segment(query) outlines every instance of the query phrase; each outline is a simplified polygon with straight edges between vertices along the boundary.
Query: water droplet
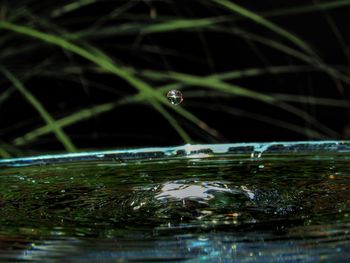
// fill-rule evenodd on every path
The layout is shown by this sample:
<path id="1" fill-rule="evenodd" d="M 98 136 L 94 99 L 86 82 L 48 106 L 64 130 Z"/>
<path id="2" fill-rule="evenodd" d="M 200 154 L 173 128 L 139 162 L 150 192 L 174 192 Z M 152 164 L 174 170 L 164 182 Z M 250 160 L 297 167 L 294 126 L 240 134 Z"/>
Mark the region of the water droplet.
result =
<path id="1" fill-rule="evenodd" d="M 167 93 L 167 97 L 171 104 L 175 105 L 179 105 L 183 100 L 183 96 L 181 92 L 178 90 L 171 90 Z"/>

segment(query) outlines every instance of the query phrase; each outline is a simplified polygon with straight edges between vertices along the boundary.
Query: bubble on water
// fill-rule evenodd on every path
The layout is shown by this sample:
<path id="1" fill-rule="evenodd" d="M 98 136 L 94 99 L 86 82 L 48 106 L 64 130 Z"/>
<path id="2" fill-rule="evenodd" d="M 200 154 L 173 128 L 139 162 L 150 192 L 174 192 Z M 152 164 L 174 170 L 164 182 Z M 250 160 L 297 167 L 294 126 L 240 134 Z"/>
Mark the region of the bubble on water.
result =
<path id="1" fill-rule="evenodd" d="M 167 94 L 167 98 L 170 102 L 170 103 L 174 105 L 178 105 L 183 101 L 183 97 L 182 93 L 178 90 L 170 90 Z"/>

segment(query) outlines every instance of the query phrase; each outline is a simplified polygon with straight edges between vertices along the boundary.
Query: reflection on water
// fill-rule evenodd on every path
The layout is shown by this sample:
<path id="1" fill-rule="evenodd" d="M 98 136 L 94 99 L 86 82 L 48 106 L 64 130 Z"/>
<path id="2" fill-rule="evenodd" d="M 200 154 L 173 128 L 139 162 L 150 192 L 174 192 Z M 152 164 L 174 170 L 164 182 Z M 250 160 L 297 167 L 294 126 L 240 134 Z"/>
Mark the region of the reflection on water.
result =
<path id="1" fill-rule="evenodd" d="M 176 200 L 188 200 L 193 199 L 197 201 L 197 202 L 201 202 L 205 203 L 211 199 L 215 198 L 214 193 L 217 192 L 226 192 L 230 193 L 234 190 L 228 189 L 227 185 L 220 182 L 205 182 L 195 181 L 190 183 L 186 181 L 182 183 L 177 181 L 171 182 L 171 181 L 163 184 L 158 195 L 154 196 L 160 200 L 169 201 L 173 199 Z"/>
<path id="2" fill-rule="evenodd" d="M 196 262 L 200 261 L 209 262 L 314 262 L 323 260 L 329 262 L 346 262 L 350 251 L 349 234 L 345 229 L 350 225 L 343 225 L 343 232 L 330 233 L 334 230 L 321 227 L 314 228 L 308 227 L 301 229 L 295 228 L 281 235 L 268 231 L 232 232 L 228 233 L 222 232 L 215 232 L 196 234 L 169 235 L 155 238 L 136 238 L 132 239 L 120 238 L 67 238 L 44 240 L 38 240 L 31 242 L 18 240 L 6 241 L 16 249 L 2 250 L 0 259 L 4 260 L 13 259 L 20 261 L 46 262 L 50 261 L 65 262 L 116 262 L 116 260 L 127 259 L 131 261 L 161 261 L 166 260 Z M 302 230 L 304 234 L 302 239 L 292 235 Z"/>
<path id="3" fill-rule="evenodd" d="M 124 261 L 149 262 L 166 260 L 196 262 L 348 262 L 350 249 L 350 157 L 345 154 L 330 154 L 302 155 L 297 154 L 280 156 L 272 154 L 256 158 L 239 158 L 228 155 L 192 159 L 180 158 L 165 160 L 148 160 L 125 163 L 108 161 L 55 164 L 3 168 L 0 172 L 0 261 L 67 262 L 115 262 Z"/>

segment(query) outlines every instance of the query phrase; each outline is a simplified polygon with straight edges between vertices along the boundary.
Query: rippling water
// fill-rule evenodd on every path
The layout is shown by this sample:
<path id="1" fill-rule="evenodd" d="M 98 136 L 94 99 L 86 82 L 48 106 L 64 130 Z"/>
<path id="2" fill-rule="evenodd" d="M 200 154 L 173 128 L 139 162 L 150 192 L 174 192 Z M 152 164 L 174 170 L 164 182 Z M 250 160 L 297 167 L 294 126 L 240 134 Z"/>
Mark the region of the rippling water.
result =
<path id="1" fill-rule="evenodd" d="M 324 153 L 296 154 L 267 154 L 257 158 L 227 154 L 203 156 L 199 158 L 166 158 L 151 160 L 147 159 L 124 162 L 107 160 L 79 162 L 56 163 L 18 167 L 3 167 L 0 171 L 0 261 L 67 262 L 122 262 L 126 261 L 143 262 L 163 261 L 212 262 L 350 262 L 350 155 L 346 153 Z"/>

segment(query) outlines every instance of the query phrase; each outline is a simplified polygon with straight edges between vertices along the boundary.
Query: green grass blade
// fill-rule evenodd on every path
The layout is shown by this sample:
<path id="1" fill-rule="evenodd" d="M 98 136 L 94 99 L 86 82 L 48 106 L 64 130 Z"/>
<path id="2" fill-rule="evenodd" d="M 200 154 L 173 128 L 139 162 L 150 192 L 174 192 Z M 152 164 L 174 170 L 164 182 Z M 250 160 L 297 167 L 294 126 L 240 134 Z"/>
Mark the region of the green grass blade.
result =
<path id="1" fill-rule="evenodd" d="M 279 102 L 278 107 L 299 117 L 321 130 L 331 138 L 339 138 L 339 134 L 322 123 L 318 121 L 315 117 L 303 110 L 297 107 L 295 107 L 291 105 L 284 102 Z"/>
<path id="2" fill-rule="evenodd" d="M 62 128 L 75 124 L 79 122 L 100 114 L 111 111 L 117 107 L 130 103 L 136 103 L 145 101 L 148 96 L 140 92 L 139 94 L 134 95 L 126 97 L 118 101 L 99 105 L 91 108 L 81 110 L 72 114 L 68 116 L 57 120 L 55 124 Z M 215 137 L 222 137 L 216 130 L 211 128 L 205 123 L 189 112 L 182 108 L 169 105 L 169 103 L 164 104 L 172 109 L 176 112 L 188 120 L 194 123 L 200 128 Z M 29 143 L 35 140 L 39 137 L 47 134 L 53 131 L 49 125 L 45 125 L 27 133 L 25 135 L 18 137 L 13 141 L 16 146 L 21 146 Z M 160 104 L 156 109 L 162 111 L 160 112 L 176 130 L 180 136 L 184 141 L 189 143 L 191 140 L 185 131 L 178 125 L 174 119 L 170 114 L 164 110 Z M 156 91 L 161 94 L 170 89 L 164 86 L 162 92 Z"/>
<path id="3" fill-rule="evenodd" d="M 322 106 L 335 107 L 346 108 L 350 108 L 350 102 L 346 100 L 333 99 L 316 97 L 312 96 L 304 96 L 288 94 L 283 94 L 278 93 L 274 94 L 270 94 L 272 95 L 279 100 L 283 101 L 308 104 L 313 104 Z"/>
<path id="4" fill-rule="evenodd" d="M 222 80 L 233 79 L 245 77 L 252 77 L 264 74 L 275 74 L 299 72 L 306 71 L 313 71 L 318 69 L 308 66 L 279 66 L 264 68 L 256 68 L 234 71 L 210 75 L 209 77 L 200 77 L 176 73 L 178 78 L 170 77 L 169 72 L 149 71 L 151 70 L 140 71 L 141 75 L 158 81 L 171 80 L 176 80 L 180 82 L 165 85 L 155 91 L 163 95 L 169 90 L 174 89 L 182 89 L 192 85 L 198 85 L 198 80 L 201 81 L 198 86 L 205 85 L 206 88 L 212 87 L 206 79 L 210 78 Z M 334 135 L 337 133 L 328 129 L 306 113 L 294 108 L 291 108 L 287 105 L 279 103 L 279 107 L 283 108 L 287 111 L 299 116 L 321 128 L 325 132 Z M 245 96 L 254 99 L 260 99 L 255 96 L 257 94 L 262 95 L 259 93 L 250 91 L 244 88 L 233 86 L 229 84 L 225 84 L 225 89 L 215 89 L 219 92 L 229 92 L 229 94 L 237 96 Z M 269 103 L 275 100 L 276 102 L 280 99 L 270 95 L 268 99 L 266 94 L 263 101 Z M 194 122 L 201 123 L 194 117 L 188 116 L 187 113 L 179 112 L 178 113 Z M 139 101 L 144 100 L 147 96 L 147 94 L 140 93 L 134 96 Z M 221 137 L 217 131 L 209 129 L 207 132 L 216 137 Z M 182 111 L 184 108 L 174 107 L 174 111 Z M 246 94 L 237 93 L 234 88 L 239 88 L 238 91 L 242 91 Z M 179 79 L 179 75 L 186 78 Z M 94 69 L 90 68 L 90 70 L 96 71 Z M 190 81 L 187 79 L 193 79 Z"/>
<path id="5" fill-rule="evenodd" d="M 71 37 L 76 38 L 86 37 L 96 38 L 118 34 L 133 34 L 138 33 L 147 34 L 160 33 L 181 30 L 200 28 L 206 29 L 208 26 L 225 22 L 238 20 L 240 17 L 222 16 L 217 17 L 210 17 L 195 19 L 174 19 L 170 17 L 165 20 L 155 24 L 148 25 L 137 23 L 127 23 L 117 26 L 105 26 L 98 29 L 80 31 Z M 350 6 L 350 0 L 345 0 L 343 1 L 337 1 L 308 5 L 292 7 L 264 12 L 257 14 L 241 7 L 234 4 L 235 6 L 234 11 L 245 18 L 251 19 L 257 23 L 261 23 L 277 33 L 282 33 L 283 36 L 294 39 L 297 45 L 307 46 L 306 50 L 312 51 L 310 47 L 303 41 L 287 31 L 280 27 L 265 19 L 269 17 L 298 14 L 324 10 L 326 10 Z M 232 5 L 228 5 L 229 1 L 220 1 L 220 4 L 232 10 Z M 226 2 L 225 6 L 222 2 Z M 147 16 L 147 20 L 149 20 L 149 16 Z M 262 18 L 265 21 L 261 21 Z"/>
<path id="6" fill-rule="evenodd" d="M 112 110 L 119 106 L 126 105 L 126 104 L 141 101 L 141 97 L 135 96 L 131 96 L 120 100 L 116 102 L 107 103 L 103 104 L 90 108 L 81 110 L 75 113 L 63 118 L 56 121 L 56 124 L 61 128 L 75 124 L 79 122 L 98 115 Z M 24 145 L 33 141 L 39 137 L 52 132 L 51 126 L 47 125 L 36 129 L 22 136 L 15 139 L 14 142 L 15 145 L 20 146 Z M 158 102 L 151 103 L 167 120 L 176 130 L 180 136 L 185 142 L 190 143 L 191 139 L 189 136 L 176 121 Z"/>
<path id="7" fill-rule="evenodd" d="M 137 33 L 148 34 L 168 32 L 180 30 L 185 30 L 199 28 L 197 29 L 203 28 L 204 29 L 209 26 L 212 25 L 233 20 L 234 22 L 237 18 L 226 16 L 220 16 L 218 17 L 210 17 L 195 19 L 177 19 L 169 18 L 165 21 L 154 24 L 148 25 L 136 23 L 132 24 L 128 23 L 118 26 L 102 27 L 97 30 L 86 30 L 78 32 L 72 37 L 74 38 L 89 37 L 96 38 L 118 34 L 133 34 Z M 249 15 L 245 13 L 244 18 L 252 19 L 251 14 L 260 17 L 259 19 L 254 16 L 254 21 L 260 23 L 262 18 L 277 16 L 297 14 L 343 7 L 350 6 L 350 0 L 346 0 L 344 1 L 339 1 L 309 5 L 293 7 L 265 12 L 263 12 L 259 15 L 255 13 L 245 9 L 240 6 L 240 11 L 244 10 L 250 12 Z M 288 31 L 286 36 L 290 37 L 290 35 L 295 38 L 298 38 Z M 296 42 L 302 42 L 302 45 L 308 45 L 299 38 Z M 271 22 L 265 19 L 268 23 L 270 27 Z M 273 24 L 274 28 L 279 26 Z M 237 14 L 243 15 L 241 12 Z M 283 28 L 282 31 L 286 31 Z"/>
<path id="8" fill-rule="evenodd" d="M 80 121 L 83 121 L 92 117 L 112 110 L 119 106 L 129 103 L 127 100 L 122 100 L 120 101 L 107 103 L 95 106 L 91 108 L 80 110 L 66 117 L 56 120 L 56 125 L 61 128 L 63 128 L 74 124 Z M 23 136 L 16 138 L 13 142 L 16 146 L 20 146 L 24 145 L 33 141 L 39 137 L 47 134 L 52 132 L 52 128 L 49 124 L 44 126 L 36 129 L 32 131 L 27 133 Z"/>
<path id="9" fill-rule="evenodd" d="M 328 137 L 312 129 L 306 127 L 302 127 L 288 122 L 267 116 L 262 114 L 249 112 L 244 110 L 227 106 L 221 105 L 217 105 L 213 106 L 205 104 L 199 103 L 193 103 L 189 106 L 200 107 L 216 111 L 220 111 L 236 116 L 252 119 L 257 121 L 265 123 L 291 131 L 299 134 L 306 135 L 312 138 L 319 139 L 324 139 L 328 138 Z"/>
<path id="10" fill-rule="evenodd" d="M 10 158 L 11 156 L 4 148 L 0 148 L 0 157 L 3 158 Z"/>
<path id="11" fill-rule="evenodd" d="M 172 105 L 171 105 L 166 101 L 165 103 L 163 102 L 164 105 L 170 108 L 188 120 L 194 123 L 201 129 L 205 131 L 209 134 L 213 136 L 215 138 L 221 138 L 223 137 L 217 130 L 212 128 L 207 124 L 203 121 L 201 120 L 193 114 L 184 108 L 183 107 L 179 107 Z"/>
<path id="12" fill-rule="evenodd" d="M 192 143 L 192 139 L 190 137 L 186 132 L 178 123 L 173 117 L 172 115 L 167 112 L 164 108 L 158 101 L 154 101 L 152 104 L 153 108 L 154 106 L 172 126 L 177 132 L 184 141 L 184 142 L 188 143 Z"/>
<path id="13" fill-rule="evenodd" d="M 118 76 L 125 80 L 137 89 L 146 93 L 152 93 L 152 89 L 149 85 L 133 76 L 127 71 L 121 68 L 116 65 L 110 60 L 103 56 L 91 50 L 85 49 L 62 38 L 51 34 L 41 32 L 31 28 L 25 26 L 21 26 L 5 21 L 0 21 L 0 28 L 10 30 L 30 37 L 39 39 L 48 43 L 58 46 L 62 48 L 78 55 L 92 62 L 101 67 L 101 68 Z"/>
<path id="14" fill-rule="evenodd" d="M 275 98 L 279 101 L 296 103 L 303 104 L 313 105 L 325 107 L 346 108 L 350 108 L 350 102 L 346 100 L 337 99 L 333 99 L 318 97 L 301 95 L 297 95 L 280 93 L 272 93 L 271 96 Z M 186 91 L 186 99 L 193 98 L 227 98 L 225 99 L 240 98 L 234 95 L 216 91 L 200 90 L 195 90 L 191 91 Z"/>
<path id="15" fill-rule="evenodd" d="M 175 31 L 180 30 L 185 30 L 191 28 L 191 29 L 196 28 L 205 28 L 211 25 L 212 25 L 228 21 L 231 19 L 227 17 L 209 17 L 211 18 L 191 19 L 176 19 L 164 22 L 151 25 L 142 28 L 141 33 L 144 34 L 148 34 L 159 33 Z"/>
<path id="16" fill-rule="evenodd" d="M 216 78 L 220 80 L 226 80 L 247 77 L 253 77 L 265 74 L 280 74 L 285 73 L 306 72 L 319 70 L 307 65 L 298 66 L 300 65 L 289 65 L 287 66 L 274 66 L 266 68 L 254 68 L 214 74 L 209 76 L 211 78 Z M 183 82 L 171 83 L 155 90 L 163 96 L 167 91 L 173 89 L 182 89 L 187 87 L 192 84 L 197 83 L 198 79 L 201 78 L 203 82 L 207 82 L 206 77 L 197 77 L 196 75 L 192 81 L 188 81 L 185 79 L 174 79 Z M 300 110 L 287 108 L 284 104 L 280 104 L 280 107 L 284 108 L 288 111 L 300 116 L 304 119 L 313 123 L 329 134 L 335 135 L 336 133 L 323 126 L 310 116 L 309 116 L 304 112 L 300 112 Z M 173 80 L 173 78 L 169 77 L 169 73 L 149 70 L 139 71 L 142 76 L 160 81 L 169 80 Z M 140 93 L 134 96 L 135 101 L 143 101 L 147 96 L 147 94 Z M 184 116 L 188 119 L 192 119 L 193 122 L 199 123 L 200 121 L 194 117 L 186 115 L 188 113 L 178 112 L 180 115 Z M 282 98 L 272 95 L 269 100 L 283 101 L 286 97 Z M 242 95 L 236 93 L 234 89 L 231 86 L 226 88 L 225 93 L 229 87 L 231 90 L 230 94 L 235 96 Z M 327 102 L 321 100 L 316 100 L 314 104 L 322 105 Z M 248 93 L 246 96 L 256 100 L 255 94 Z M 220 137 L 214 129 L 210 134 L 216 137 Z M 176 111 L 182 111 L 182 107 L 172 107 Z M 89 70 L 96 72 L 94 68 L 89 68 Z M 219 89 L 219 93 L 225 90 Z M 306 103 L 305 98 L 302 100 Z M 297 110 L 297 112 L 293 111 Z"/>
<path id="17" fill-rule="evenodd" d="M 0 148 L 1 148 L 6 151 L 9 156 L 9 157 L 16 156 L 24 156 L 24 155 L 23 151 L 19 149 L 12 144 L 10 144 L 1 140 L 0 141 Z M 8 158 L 7 156 L 6 158 Z"/>
<path id="18" fill-rule="evenodd" d="M 52 11 L 51 16 L 54 17 L 58 17 L 65 14 L 76 10 L 80 8 L 94 3 L 98 1 L 96 0 L 79 0 L 65 5 L 59 8 Z"/>
<path id="19" fill-rule="evenodd" d="M 58 140 L 60 141 L 67 151 L 72 152 L 76 151 L 77 149 L 76 148 L 70 139 L 64 132 L 61 128 L 56 125 L 55 121 L 42 105 L 40 101 L 35 98 L 24 86 L 19 79 L 14 76 L 13 74 L 3 67 L 0 67 L 0 72 L 10 80 L 14 86 L 22 95 L 36 110 L 44 120 L 51 128 L 55 134 Z"/>
<path id="20" fill-rule="evenodd" d="M 272 104 L 277 100 L 271 96 L 250 90 L 236 85 L 230 84 L 220 81 L 215 75 L 213 76 L 204 77 L 191 75 L 175 72 L 168 72 L 168 78 L 181 82 L 186 83 L 186 85 L 200 86 L 202 87 L 219 90 L 220 91 L 233 94 L 239 96 L 246 97 Z"/>
<path id="21" fill-rule="evenodd" d="M 164 96 L 154 91 L 152 87 L 145 82 L 131 74 L 129 70 L 120 67 L 104 56 L 99 53 L 85 49 L 62 38 L 54 35 L 41 32 L 25 26 L 21 26 L 5 21 L 0 21 L 0 28 L 5 29 L 19 33 L 30 37 L 39 39 L 48 43 L 53 44 L 78 55 L 92 62 L 97 65 L 102 69 L 115 75 L 123 79 L 140 92 L 146 94 L 146 97 L 149 101 L 152 97 L 165 105 L 169 106 L 168 102 Z M 200 128 L 205 129 L 210 133 L 212 132 L 207 125 L 204 125 L 202 121 L 199 121 L 190 114 L 186 113 L 185 114 L 185 110 L 176 110 L 192 121 L 197 121 L 196 123 Z"/>
<path id="22" fill-rule="evenodd" d="M 229 29 L 216 27 L 211 29 L 215 31 L 224 32 L 240 36 L 244 38 L 247 38 L 279 51 L 296 58 L 313 66 L 320 69 L 325 72 L 332 77 L 343 81 L 348 84 L 350 84 L 350 80 L 349 76 L 341 73 L 335 69 L 322 62 L 321 60 L 308 56 L 308 55 L 298 51 L 272 39 L 257 35 L 237 28 Z"/>
<path id="23" fill-rule="evenodd" d="M 296 45 L 309 54 L 310 54 L 314 55 L 314 51 L 310 48 L 308 44 L 298 37 L 289 32 L 281 27 L 275 24 L 261 16 L 245 8 L 230 1 L 226 0 L 211 0 L 214 2 L 234 12 L 235 13 L 247 18 L 269 29 L 279 35 L 285 38 Z"/>
<path id="24" fill-rule="evenodd" d="M 262 16 L 267 17 L 286 16 L 303 14 L 318 11 L 322 11 L 335 9 L 350 6 L 350 1 L 348 0 L 336 0 L 338 1 L 333 1 L 323 2 L 315 4 L 292 7 L 291 7 L 269 11 L 261 13 Z"/>
<path id="25" fill-rule="evenodd" d="M 272 66 L 261 68 L 250 68 L 238 70 L 229 71 L 210 75 L 210 77 L 215 78 L 222 80 L 230 80 L 246 78 L 256 77 L 269 74 L 274 75 L 307 72 L 319 71 L 321 70 L 309 65 L 282 65 L 280 66 Z M 143 70 L 138 72 L 143 76 L 157 81 L 168 80 L 169 76 L 167 72 L 158 71 L 150 70 Z M 175 89 L 180 87 L 176 86 L 170 87 L 169 88 Z M 175 85 L 174 83 L 169 85 Z"/>
<path id="26" fill-rule="evenodd" d="M 275 74 L 277 75 L 284 74 L 320 71 L 320 69 L 307 65 L 285 65 L 280 66 L 273 66 L 261 68 L 248 68 L 246 69 L 229 71 L 210 75 L 210 77 L 219 79 L 220 80 L 231 80 L 244 78 L 257 77 L 262 75 Z M 145 78 L 150 79 L 153 81 L 165 81 L 169 80 L 169 76 L 168 72 L 151 70 L 139 70 L 129 69 L 131 73 L 136 73 Z M 164 95 L 168 91 L 174 89 L 183 89 L 187 87 L 184 83 L 180 82 L 171 83 L 156 89 L 155 91 Z M 66 74 L 78 74 L 79 70 L 75 67 L 68 67 L 64 70 L 67 70 Z M 101 74 L 105 72 L 93 67 L 85 67 L 84 70 L 93 72 Z M 52 75 L 54 73 L 50 72 L 42 71 L 41 74 L 48 76 Z M 135 95 L 140 98 L 139 99 L 143 98 L 144 100 L 145 94 L 140 94 Z"/>
<path id="27" fill-rule="evenodd" d="M 330 28 L 334 35 L 336 40 L 338 41 L 339 45 L 343 50 L 343 52 L 346 58 L 347 58 L 347 62 L 350 63 L 350 51 L 349 47 L 346 42 L 343 36 L 336 23 L 332 17 L 327 11 L 323 10 L 321 10 L 321 14 L 322 13 Z M 320 4 L 318 0 L 315 0 L 316 5 L 318 5 Z M 348 2 L 350 6 L 350 1 L 348 1 Z"/>
<path id="28" fill-rule="evenodd" d="M 64 36 L 72 40 L 80 38 L 100 38 L 105 36 L 109 37 L 112 35 L 119 35 L 140 34 L 144 35 L 149 34 L 153 34 L 166 33 L 174 31 L 206 28 L 209 26 L 225 22 L 232 20 L 231 17 L 220 16 L 218 17 L 211 17 L 196 19 L 173 19 L 152 24 L 148 25 L 137 23 L 130 23 L 122 24 L 118 26 L 105 26 L 98 29 L 89 29 L 65 35 Z"/>
<path id="29" fill-rule="evenodd" d="M 215 90 L 232 94 L 239 96 L 245 97 L 264 102 L 268 104 L 274 105 L 303 119 L 311 123 L 325 132 L 331 136 L 338 136 L 338 134 L 321 123 L 309 114 L 301 110 L 290 105 L 277 100 L 277 99 L 272 96 L 260 93 L 253 91 L 234 85 L 224 82 L 217 78 L 210 76 L 206 77 L 202 77 L 185 74 L 181 73 L 173 72 L 168 72 L 169 79 L 170 79 L 185 83 L 187 85 L 198 86 Z"/>
<path id="30" fill-rule="evenodd" d="M 2 93 L 0 95 L 0 105 L 5 102 L 9 97 L 10 99 L 11 94 L 13 93 L 15 89 L 14 88 L 10 88 L 8 89 Z"/>
<path id="31" fill-rule="evenodd" d="M 57 125 L 62 128 L 72 125 L 103 113 L 108 112 L 120 106 L 130 103 L 142 102 L 145 98 L 145 94 L 139 93 L 139 94 L 127 97 L 117 102 L 103 104 L 87 109 L 82 110 L 56 121 Z M 325 98 L 315 98 L 311 101 L 305 96 L 295 96 L 287 94 L 270 94 L 279 101 L 285 101 L 305 103 L 309 104 L 312 103 L 318 105 L 336 107 L 350 107 L 349 103 L 346 101 L 333 100 Z M 242 72 L 256 75 L 272 72 L 288 72 L 288 68 L 297 70 L 298 67 L 281 66 L 283 67 L 270 68 L 272 70 L 266 70 L 250 69 L 220 74 L 216 75 L 220 78 L 222 75 L 224 80 L 225 77 L 233 77 L 233 78 L 245 76 Z M 22 146 L 35 140 L 39 137 L 52 132 L 51 127 L 47 125 L 36 129 L 14 140 L 14 144 L 18 146 Z M 187 86 L 181 83 L 177 83 L 168 85 L 156 90 L 162 94 L 169 90 L 174 88 L 179 89 L 186 87 Z M 282 126 L 302 134 L 303 129 L 298 126 L 293 125 L 289 126 L 284 123 Z M 214 93 L 213 96 L 231 96 L 236 94 L 227 94 L 220 91 L 218 93 Z M 322 136 L 318 133 L 309 131 L 313 133 L 315 138 L 321 138 Z M 199 91 L 194 91 L 193 97 L 197 97 L 200 96 Z M 308 70 L 309 68 L 300 67 L 300 70 Z M 203 96 L 208 97 L 207 90 Z M 186 97 L 191 97 L 191 93 L 188 93 Z M 179 135 L 184 139 L 186 137 Z M 216 132 L 212 133 L 217 136 Z M 187 117 L 187 119 L 192 117 Z"/>

